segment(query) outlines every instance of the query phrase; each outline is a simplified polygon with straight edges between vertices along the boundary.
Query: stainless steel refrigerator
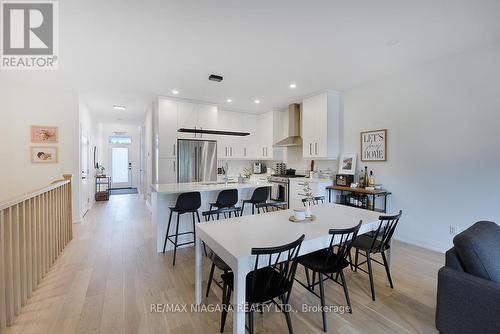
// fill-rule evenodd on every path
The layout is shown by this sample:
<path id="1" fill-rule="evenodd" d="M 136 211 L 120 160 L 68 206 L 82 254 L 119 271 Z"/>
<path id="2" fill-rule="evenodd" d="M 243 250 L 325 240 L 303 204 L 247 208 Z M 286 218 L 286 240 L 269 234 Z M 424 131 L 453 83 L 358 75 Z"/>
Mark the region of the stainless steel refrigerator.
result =
<path id="1" fill-rule="evenodd" d="M 199 140 L 178 140 L 178 183 L 193 182 L 217 182 L 217 141 Z"/>

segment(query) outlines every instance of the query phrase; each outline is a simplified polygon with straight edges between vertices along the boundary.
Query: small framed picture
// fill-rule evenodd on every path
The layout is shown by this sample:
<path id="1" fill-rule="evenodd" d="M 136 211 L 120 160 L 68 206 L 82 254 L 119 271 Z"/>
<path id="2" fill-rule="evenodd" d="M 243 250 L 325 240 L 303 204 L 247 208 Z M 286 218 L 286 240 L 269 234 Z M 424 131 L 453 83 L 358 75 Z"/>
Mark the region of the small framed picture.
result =
<path id="1" fill-rule="evenodd" d="M 339 164 L 339 174 L 354 175 L 356 170 L 356 161 L 357 157 L 356 154 L 352 153 L 345 153 L 341 155 L 341 158 Z"/>
<path id="2" fill-rule="evenodd" d="M 361 161 L 370 161 L 374 162 L 381 161 L 387 161 L 387 129 L 380 129 L 382 130 L 377 130 L 361 132 Z"/>
<path id="3" fill-rule="evenodd" d="M 34 143 L 51 143 L 53 144 L 58 143 L 58 127 L 54 126 L 31 126 L 31 142 Z"/>
<path id="4" fill-rule="evenodd" d="M 31 150 L 31 159 L 32 163 L 57 163 L 58 159 L 58 148 L 56 147 L 32 147 Z"/>

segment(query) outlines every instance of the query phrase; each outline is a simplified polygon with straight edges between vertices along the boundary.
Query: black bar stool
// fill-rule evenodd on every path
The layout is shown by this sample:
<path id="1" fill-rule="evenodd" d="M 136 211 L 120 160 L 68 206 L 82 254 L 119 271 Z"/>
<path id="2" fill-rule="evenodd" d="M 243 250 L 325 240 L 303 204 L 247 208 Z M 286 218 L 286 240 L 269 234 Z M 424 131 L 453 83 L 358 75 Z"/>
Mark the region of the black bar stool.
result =
<path id="1" fill-rule="evenodd" d="M 245 203 L 246 205 L 247 203 L 252 205 L 252 215 L 255 214 L 255 209 L 257 204 L 267 203 L 266 202 L 269 197 L 270 190 L 269 187 L 259 187 L 254 190 L 251 199 L 243 201 L 241 212 L 241 215 L 243 215 Z M 260 208 L 257 207 L 258 213 L 260 213 Z"/>
<path id="2" fill-rule="evenodd" d="M 175 266 L 176 258 L 176 252 L 178 247 L 183 245 L 194 244 L 196 236 L 195 233 L 195 214 L 199 223 L 200 221 L 198 210 L 201 206 L 201 194 L 198 192 L 190 192 L 188 193 L 183 193 L 178 196 L 175 207 L 170 207 L 170 214 L 166 234 L 163 251 L 164 254 L 165 252 L 167 241 L 171 241 L 173 243 L 174 247 L 173 265 Z M 193 227 L 193 231 L 179 233 L 179 219 L 181 214 L 192 213 Z M 177 217 L 176 230 L 175 234 L 169 235 L 173 211 L 177 213 Z M 178 236 L 186 234 L 193 234 L 193 241 L 178 244 Z M 175 237 L 174 241 L 171 237 Z"/>
<path id="3" fill-rule="evenodd" d="M 238 202 L 238 189 L 226 189 L 228 190 L 223 190 L 219 192 L 217 199 L 215 203 L 209 203 L 210 205 L 209 211 L 212 212 L 214 207 L 218 209 L 234 208 Z M 233 210 L 229 210 L 227 212 L 223 212 L 225 219 L 228 212 L 230 218 L 231 218 Z M 215 212 L 217 215 L 218 220 L 220 212 Z"/>
<path id="4" fill-rule="evenodd" d="M 261 209 L 267 213 L 271 211 L 287 210 L 288 206 L 288 202 L 286 201 L 271 201 L 269 202 L 261 203 L 255 205 L 258 210 L 259 214 Z"/>

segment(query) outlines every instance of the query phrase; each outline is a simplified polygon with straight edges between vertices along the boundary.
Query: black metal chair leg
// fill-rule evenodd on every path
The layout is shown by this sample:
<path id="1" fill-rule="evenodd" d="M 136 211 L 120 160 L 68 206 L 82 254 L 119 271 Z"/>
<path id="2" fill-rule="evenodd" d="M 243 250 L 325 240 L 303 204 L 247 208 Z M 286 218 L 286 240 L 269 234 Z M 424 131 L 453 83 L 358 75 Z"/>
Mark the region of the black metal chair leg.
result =
<path id="1" fill-rule="evenodd" d="M 352 308 L 349 296 L 349 294 L 346 282 L 345 276 L 342 269 L 341 271 L 340 269 L 340 275 L 342 283 L 343 288 L 344 290 L 346 301 L 349 307 L 349 313 L 353 314 L 352 313 Z"/>
<path id="2" fill-rule="evenodd" d="M 293 330 L 290 313 L 289 312 L 286 308 L 284 310 L 282 307 L 282 312 L 283 312 L 285 316 L 289 334 L 293 334 Z M 282 305 L 283 307 L 287 307 L 287 302 L 284 294 L 281 297 Z"/>
<path id="3" fill-rule="evenodd" d="M 249 319 L 249 334 L 254 334 L 254 327 L 253 308 L 252 304 L 249 309 L 248 315 Z"/>
<path id="4" fill-rule="evenodd" d="M 240 216 L 243 216 L 245 204 L 245 202 L 244 200 L 242 204 Z"/>
<path id="5" fill-rule="evenodd" d="M 309 274 L 309 270 L 305 267 L 304 266 L 306 278 L 308 288 L 309 287 L 310 289 L 311 285 Z"/>
<path id="6" fill-rule="evenodd" d="M 198 211 L 195 211 L 197 218 L 199 224 L 201 222 L 200 217 Z"/>
<path id="7" fill-rule="evenodd" d="M 375 292 L 373 279 L 373 275 L 371 261 L 370 253 L 367 251 L 366 253 L 368 270 L 369 272 L 370 285 L 372 297 L 372 300 L 375 301 Z"/>
<path id="8" fill-rule="evenodd" d="M 194 241 L 196 241 L 196 233 L 195 218 L 195 214 L 193 211 L 192 215 L 193 231 L 194 237 Z"/>
<path id="9" fill-rule="evenodd" d="M 222 297 L 223 307 L 221 315 L 221 325 L 220 332 L 222 333 L 224 332 L 224 328 L 227 316 L 227 312 L 229 303 L 230 291 L 229 287 L 224 283 L 223 286 L 223 293 Z"/>
<path id="10" fill-rule="evenodd" d="M 324 293 L 323 276 L 320 272 L 318 275 L 319 276 L 320 296 L 321 303 L 322 309 L 323 332 L 327 332 L 327 323 L 325 309 L 325 298 Z"/>
<path id="11" fill-rule="evenodd" d="M 173 211 L 171 210 L 170 212 L 168 224 L 166 234 L 165 240 L 164 244 L 163 253 L 165 253 L 167 243 L 169 234 L 170 226 L 171 226 L 171 222 Z"/>
<path id="12" fill-rule="evenodd" d="M 174 247 L 173 262 L 173 266 L 175 266 L 176 258 L 177 247 L 178 243 L 179 225 L 180 214 L 178 212 L 177 214 L 177 223 L 176 227 L 175 242 Z"/>
<path id="13" fill-rule="evenodd" d="M 357 272 L 358 266 L 359 248 L 358 250 L 356 247 L 355 260 L 355 267 L 354 265 L 355 270 L 353 271 Z"/>
<path id="14" fill-rule="evenodd" d="M 252 215 L 256 214 L 255 213 L 255 206 L 252 202 Z"/>
<path id="15" fill-rule="evenodd" d="M 354 271 L 354 268 L 352 258 L 351 253 L 349 250 L 348 257 L 349 263 L 351 271 Z"/>
<path id="16" fill-rule="evenodd" d="M 391 277 L 389 265 L 385 254 L 385 251 L 382 251 L 381 253 L 384 264 L 384 265 L 386 272 L 388 280 L 389 280 L 390 286 L 393 290 L 393 287 L 394 289 L 392 279 Z"/>
<path id="17" fill-rule="evenodd" d="M 206 297 L 210 296 L 209 295 L 211 285 L 213 278 L 215 267 L 215 263 L 212 263 L 212 264 L 208 280 L 207 285 Z"/>

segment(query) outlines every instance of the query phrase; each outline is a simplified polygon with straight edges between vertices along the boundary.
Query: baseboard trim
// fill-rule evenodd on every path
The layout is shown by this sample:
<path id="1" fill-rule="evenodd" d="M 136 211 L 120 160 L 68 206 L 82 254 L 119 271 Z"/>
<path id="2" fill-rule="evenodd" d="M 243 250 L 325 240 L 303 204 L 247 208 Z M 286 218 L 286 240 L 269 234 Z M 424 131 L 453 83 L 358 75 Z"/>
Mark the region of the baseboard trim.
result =
<path id="1" fill-rule="evenodd" d="M 403 237 L 394 237 L 394 241 L 395 240 L 415 246 L 419 247 L 433 251 L 443 254 L 452 246 L 448 247 L 444 246 L 439 247 L 435 245 L 431 244 L 427 242 L 411 238 Z"/>

